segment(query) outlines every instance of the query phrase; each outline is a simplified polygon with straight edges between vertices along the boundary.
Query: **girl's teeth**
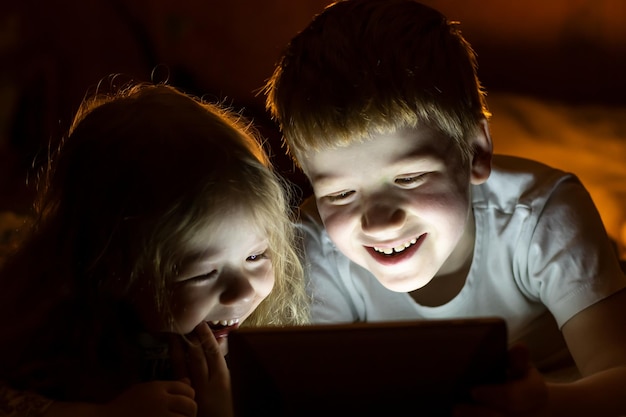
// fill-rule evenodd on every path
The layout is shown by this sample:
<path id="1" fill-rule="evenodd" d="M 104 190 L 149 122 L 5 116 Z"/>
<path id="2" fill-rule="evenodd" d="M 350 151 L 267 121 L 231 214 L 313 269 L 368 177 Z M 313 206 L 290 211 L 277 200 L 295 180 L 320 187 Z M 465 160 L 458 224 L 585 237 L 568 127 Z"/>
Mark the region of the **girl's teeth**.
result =
<path id="1" fill-rule="evenodd" d="M 404 250 L 417 242 L 417 238 L 416 240 L 415 238 L 410 240 L 410 241 L 396 247 L 392 248 L 382 248 L 374 247 L 375 251 L 383 253 L 387 255 L 391 255 L 394 252 L 398 253 L 403 251 Z"/>
<path id="2" fill-rule="evenodd" d="M 239 319 L 229 319 L 231 320 L 227 320 L 211 321 L 210 323 L 214 325 L 231 326 L 239 322 Z"/>

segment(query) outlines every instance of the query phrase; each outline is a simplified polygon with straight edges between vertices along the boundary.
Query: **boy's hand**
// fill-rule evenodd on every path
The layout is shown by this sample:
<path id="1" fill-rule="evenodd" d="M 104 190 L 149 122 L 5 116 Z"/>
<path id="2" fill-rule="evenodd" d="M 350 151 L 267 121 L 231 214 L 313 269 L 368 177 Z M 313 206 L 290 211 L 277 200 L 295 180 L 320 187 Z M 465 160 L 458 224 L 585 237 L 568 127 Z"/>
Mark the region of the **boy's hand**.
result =
<path id="1" fill-rule="evenodd" d="M 475 404 L 463 404 L 456 407 L 454 413 L 454 417 L 499 417 L 512 416 L 545 417 L 549 415 L 548 406 L 548 389 L 545 381 L 537 369 L 531 365 L 526 347 L 517 345 L 509 350 L 509 381 L 501 385 L 479 386 L 472 391 L 472 396 L 475 401 Z"/>
<path id="2" fill-rule="evenodd" d="M 195 398 L 198 408 L 198 417 L 233 417 L 233 410 L 230 383 L 230 376 L 226 362 L 222 354 L 218 343 L 208 326 L 207 322 L 201 322 L 188 337 L 190 343 L 183 344 L 179 337 L 175 338 L 171 344 L 171 355 L 177 377 L 189 377 L 196 394 Z"/>
<path id="3" fill-rule="evenodd" d="M 194 400 L 194 390 L 187 381 L 152 381 L 133 385 L 116 398 L 102 407 L 98 415 L 102 417 L 135 417 L 140 416 L 163 417 L 195 417 L 197 413 L 197 406 Z"/>

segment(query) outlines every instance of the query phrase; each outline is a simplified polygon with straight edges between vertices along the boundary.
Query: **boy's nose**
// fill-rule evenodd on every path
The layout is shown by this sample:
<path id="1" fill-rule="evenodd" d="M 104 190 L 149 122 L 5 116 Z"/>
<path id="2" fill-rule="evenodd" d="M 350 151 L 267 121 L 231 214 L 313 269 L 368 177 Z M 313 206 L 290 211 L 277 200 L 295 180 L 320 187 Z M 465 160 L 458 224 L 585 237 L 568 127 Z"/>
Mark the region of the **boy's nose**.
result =
<path id="1" fill-rule="evenodd" d="M 221 278 L 225 280 L 224 288 L 220 296 L 220 303 L 225 305 L 247 302 L 254 298 L 255 290 L 249 279 L 242 274 L 237 272 L 232 272 L 227 274 L 223 274 Z"/>
<path id="2" fill-rule="evenodd" d="M 404 225 L 406 218 L 406 214 L 404 210 L 399 207 L 381 204 L 374 204 L 364 210 L 361 219 L 361 227 L 365 233 L 372 234 L 391 231 L 400 229 Z"/>

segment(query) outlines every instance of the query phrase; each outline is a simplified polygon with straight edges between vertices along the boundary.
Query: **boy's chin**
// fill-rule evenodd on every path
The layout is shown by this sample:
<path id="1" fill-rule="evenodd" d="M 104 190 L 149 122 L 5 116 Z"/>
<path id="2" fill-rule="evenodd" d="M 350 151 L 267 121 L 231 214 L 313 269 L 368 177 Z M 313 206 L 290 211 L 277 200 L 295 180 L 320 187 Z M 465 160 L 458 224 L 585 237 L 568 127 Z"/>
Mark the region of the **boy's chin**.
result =
<path id="1" fill-rule="evenodd" d="M 378 263 L 360 259 L 352 259 L 353 262 L 358 264 L 365 269 L 376 278 L 379 283 L 387 289 L 394 292 L 409 292 L 417 290 L 427 285 L 433 279 L 434 273 L 428 273 L 416 274 L 412 271 L 416 269 L 408 264 L 401 266 L 383 266 Z"/>
<path id="2" fill-rule="evenodd" d="M 390 276 L 379 274 L 375 274 L 375 276 L 381 285 L 391 291 L 401 293 L 406 293 L 417 290 L 427 285 L 433 278 L 421 278 L 413 276 L 405 278 L 397 276 Z"/>

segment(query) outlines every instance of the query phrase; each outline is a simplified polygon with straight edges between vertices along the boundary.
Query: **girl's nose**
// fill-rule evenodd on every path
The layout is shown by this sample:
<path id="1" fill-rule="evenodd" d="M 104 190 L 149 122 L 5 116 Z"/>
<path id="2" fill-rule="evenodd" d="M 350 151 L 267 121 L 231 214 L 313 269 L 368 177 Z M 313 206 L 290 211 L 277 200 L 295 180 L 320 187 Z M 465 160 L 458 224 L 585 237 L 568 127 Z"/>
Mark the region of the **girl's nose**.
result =
<path id="1" fill-rule="evenodd" d="M 363 231 L 368 234 L 377 234 L 397 230 L 402 228 L 406 219 L 406 214 L 404 210 L 398 207 L 385 204 L 377 204 L 375 203 L 366 208 L 363 212 L 361 218 L 361 226 Z"/>
<path id="2" fill-rule="evenodd" d="M 231 272 L 227 274 L 223 274 L 221 278 L 225 280 L 224 288 L 220 296 L 220 302 L 225 305 L 249 302 L 254 298 L 255 291 L 250 280 L 245 275 L 240 272 Z"/>

